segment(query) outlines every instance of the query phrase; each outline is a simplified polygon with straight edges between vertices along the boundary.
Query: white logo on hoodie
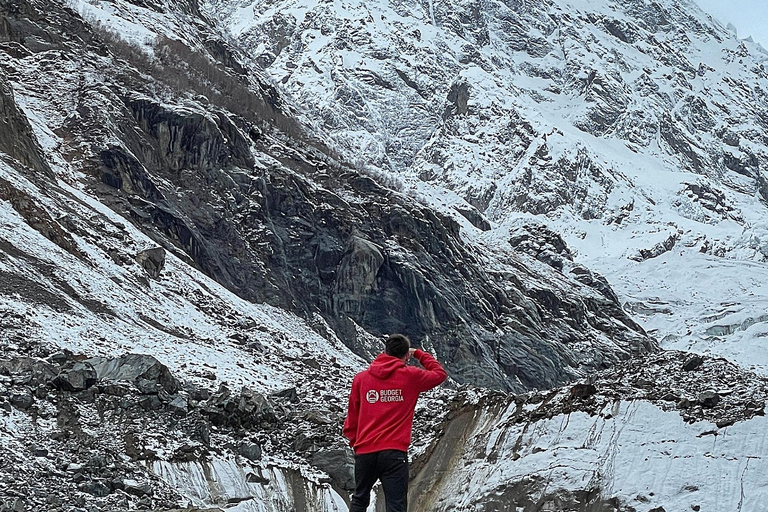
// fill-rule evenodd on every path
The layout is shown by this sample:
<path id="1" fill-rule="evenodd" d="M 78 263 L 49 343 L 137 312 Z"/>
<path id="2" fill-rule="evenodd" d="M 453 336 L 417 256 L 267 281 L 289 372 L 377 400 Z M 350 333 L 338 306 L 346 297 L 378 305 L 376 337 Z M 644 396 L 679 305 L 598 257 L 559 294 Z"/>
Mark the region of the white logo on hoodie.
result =
<path id="1" fill-rule="evenodd" d="M 374 390 L 369 390 L 366 394 L 366 399 L 370 404 L 376 403 L 379 399 L 379 394 Z"/>

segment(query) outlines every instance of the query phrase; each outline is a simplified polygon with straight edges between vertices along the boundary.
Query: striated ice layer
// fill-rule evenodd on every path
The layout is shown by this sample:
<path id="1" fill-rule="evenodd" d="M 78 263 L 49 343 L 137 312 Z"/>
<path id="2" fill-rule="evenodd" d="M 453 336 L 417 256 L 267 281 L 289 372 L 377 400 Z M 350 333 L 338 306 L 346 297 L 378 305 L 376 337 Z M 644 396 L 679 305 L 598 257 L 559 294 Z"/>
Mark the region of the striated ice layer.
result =
<path id="1" fill-rule="evenodd" d="M 175 489 L 189 499 L 193 506 L 226 506 L 227 510 L 235 512 L 285 512 L 292 511 L 339 512 L 347 510 L 347 506 L 341 496 L 327 484 L 319 484 L 303 476 L 299 470 L 272 466 L 257 469 L 239 465 L 234 459 L 214 459 L 209 462 L 182 462 L 178 463 L 159 461 L 152 463 L 153 472 Z"/>
<path id="2" fill-rule="evenodd" d="M 768 487 L 764 479 L 768 457 L 768 443 L 764 435 L 768 422 L 765 417 L 756 417 L 719 431 L 709 422 L 685 423 L 676 411 L 667 412 L 645 401 L 622 401 L 606 407 L 598 416 L 577 412 L 534 422 L 513 423 L 515 404 L 504 410 L 487 408 L 470 411 L 454 421 L 428 463 L 415 479 L 412 488 L 414 512 L 439 511 L 501 510 L 504 505 L 517 504 L 519 510 L 533 510 L 533 504 L 538 504 L 538 510 L 631 510 L 645 512 L 652 510 L 706 510 L 737 511 L 760 510 L 768 497 Z M 575 508 L 588 502 L 596 508 Z"/>

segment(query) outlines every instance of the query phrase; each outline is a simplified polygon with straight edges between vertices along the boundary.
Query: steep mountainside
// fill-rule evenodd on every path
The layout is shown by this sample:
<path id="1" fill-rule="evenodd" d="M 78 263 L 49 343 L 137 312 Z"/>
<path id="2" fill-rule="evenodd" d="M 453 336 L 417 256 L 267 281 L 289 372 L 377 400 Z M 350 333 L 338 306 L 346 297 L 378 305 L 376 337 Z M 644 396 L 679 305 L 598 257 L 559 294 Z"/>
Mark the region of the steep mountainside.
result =
<path id="1" fill-rule="evenodd" d="M 296 107 L 201 14 L 196 2 L 44 1 L 0 2 L 0 320 L 0 437 L 1 507 L 16 510 L 118 510 L 237 504 L 240 510 L 339 510 L 349 487 L 349 456 L 338 432 L 350 379 L 379 348 L 382 333 L 404 331 L 443 360 L 455 381 L 518 391 L 549 388 L 657 348 L 623 310 L 607 282 L 581 265 L 570 264 L 561 272 L 529 256 L 465 235 L 474 228 L 381 184 L 351 165 L 299 119 Z M 533 240 L 560 245 L 558 236 L 541 232 Z"/>
<path id="2" fill-rule="evenodd" d="M 353 481 L 351 455 L 339 433 L 351 378 L 381 347 L 381 335 L 402 330 L 445 363 L 452 380 L 420 403 L 415 422 L 412 503 L 416 510 L 602 511 L 747 510 L 764 501 L 765 450 L 758 436 L 768 388 L 763 378 L 721 359 L 664 351 L 623 309 L 639 315 L 671 344 L 708 343 L 732 355 L 736 345 L 754 350 L 765 318 L 751 313 L 762 308 L 760 237 L 763 142 L 759 128 L 763 78 L 743 86 L 759 69 L 759 56 L 686 4 L 633 2 L 384 3 L 282 3 L 179 0 L 0 0 L 0 511 L 225 510 L 243 512 L 328 512 L 344 510 Z M 731 109 L 736 123 L 705 123 L 705 109 Z M 705 268 L 729 266 L 738 279 L 723 282 Z M 708 487 L 713 474 L 723 473 L 723 485 Z M 684 66 L 698 54 L 708 67 Z M 748 285 L 754 299 L 738 297 Z"/>
<path id="3" fill-rule="evenodd" d="M 286 91 L 307 106 L 338 144 L 376 169 L 397 175 L 405 189 L 448 215 L 467 215 L 479 227 L 495 229 L 482 236 L 501 245 L 544 224 L 562 236 L 577 261 L 602 273 L 616 286 L 622 301 L 668 346 L 722 354 L 766 371 L 768 361 L 761 350 L 768 296 L 764 287 L 766 253 L 766 186 L 768 87 L 764 51 L 757 45 L 737 38 L 687 0 L 583 0 L 418 2 L 409 0 L 358 2 L 339 0 L 311 3 L 299 0 L 253 1 L 209 0 L 203 8 L 219 18 Z"/>
<path id="4" fill-rule="evenodd" d="M 297 122 L 293 109 L 256 70 L 251 73 L 191 3 L 152 8 L 119 2 L 53 4 L 45 9 L 30 1 L 19 11 L 6 7 L 5 102 L 20 105 L 10 116 L 17 125 L 29 118 L 31 129 L 5 132 L 4 147 L 42 144 L 35 157 L 41 168 L 7 170 L 5 200 L 31 193 L 15 176 L 21 174 L 50 202 L 51 223 L 68 235 L 64 248 L 76 256 L 83 251 L 71 237 L 94 238 L 92 222 L 75 213 L 73 191 L 59 188 L 58 179 L 119 213 L 160 245 L 245 299 L 269 304 L 313 320 L 359 354 L 368 356 L 379 349 L 371 345 L 383 332 L 404 331 L 420 339 L 448 363 L 456 380 L 516 390 L 553 386 L 575 377 L 584 368 L 596 368 L 653 348 L 652 343 L 590 272 L 582 267 L 570 277 L 520 257 L 512 251 L 465 240 L 460 224 L 352 169 Z M 123 244 L 118 233 L 92 242 L 119 264 L 128 264 L 136 250 Z"/>

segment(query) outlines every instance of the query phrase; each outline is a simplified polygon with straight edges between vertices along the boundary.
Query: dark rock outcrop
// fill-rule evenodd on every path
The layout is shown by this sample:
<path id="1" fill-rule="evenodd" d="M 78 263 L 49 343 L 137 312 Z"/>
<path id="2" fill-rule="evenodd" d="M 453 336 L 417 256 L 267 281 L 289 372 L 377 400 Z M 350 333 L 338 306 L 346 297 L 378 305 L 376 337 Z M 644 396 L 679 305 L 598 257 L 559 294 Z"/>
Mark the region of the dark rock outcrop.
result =
<path id="1" fill-rule="evenodd" d="M 128 381 L 144 392 L 156 393 L 161 389 L 173 395 L 179 388 L 179 382 L 170 372 L 168 368 L 152 356 L 139 354 L 128 354 L 115 358 L 106 358 L 100 357 L 88 359 L 85 363 L 91 364 L 99 380 Z"/>
<path id="2" fill-rule="evenodd" d="M 86 390 L 95 384 L 98 378 L 97 373 L 92 364 L 86 361 L 77 361 L 71 367 L 63 369 L 53 380 L 53 384 L 58 388 L 67 391 L 73 392 Z"/>
<path id="3" fill-rule="evenodd" d="M 159 278 L 165 264 L 166 256 L 165 250 L 161 247 L 154 248 L 145 250 L 138 253 L 135 258 L 138 263 L 144 268 L 151 277 L 156 279 Z"/>
<path id="4" fill-rule="evenodd" d="M 0 153 L 4 153 L 26 166 L 50 178 L 54 177 L 53 173 L 43 154 L 42 148 L 36 138 L 26 116 L 17 106 L 13 95 L 13 91 L 5 73 L 0 73 Z"/>
<path id="5" fill-rule="evenodd" d="M 679 233 L 673 233 L 665 240 L 656 244 L 650 249 L 641 249 L 635 254 L 628 257 L 629 259 L 640 262 L 649 259 L 657 257 L 673 249 L 679 238 Z"/>

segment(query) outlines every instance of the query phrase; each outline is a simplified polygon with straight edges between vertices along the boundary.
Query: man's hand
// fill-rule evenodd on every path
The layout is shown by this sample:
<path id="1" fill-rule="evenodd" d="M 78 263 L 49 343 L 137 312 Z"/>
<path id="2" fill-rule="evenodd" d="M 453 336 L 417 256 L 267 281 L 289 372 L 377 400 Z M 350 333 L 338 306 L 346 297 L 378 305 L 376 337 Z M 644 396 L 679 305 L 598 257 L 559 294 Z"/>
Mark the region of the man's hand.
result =
<path id="1" fill-rule="evenodd" d="M 410 359 L 414 354 L 417 349 L 413 348 L 410 348 L 409 351 L 408 355 L 408 359 Z"/>

